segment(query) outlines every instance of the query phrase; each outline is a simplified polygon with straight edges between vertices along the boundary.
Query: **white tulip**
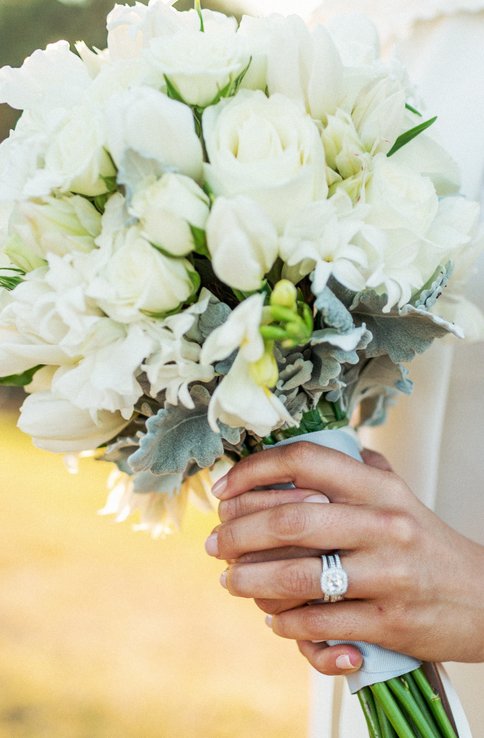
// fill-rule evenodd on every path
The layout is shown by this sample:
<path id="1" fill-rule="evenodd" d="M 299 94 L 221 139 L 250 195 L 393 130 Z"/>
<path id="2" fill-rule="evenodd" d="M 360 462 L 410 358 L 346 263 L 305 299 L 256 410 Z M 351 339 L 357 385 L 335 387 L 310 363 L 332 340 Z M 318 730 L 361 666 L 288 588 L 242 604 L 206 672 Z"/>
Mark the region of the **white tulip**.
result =
<path id="1" fill-rule="evenodd" d="M 40 448 L 59 453 L 67 453 L 93 449 L 109 441 L 126 427 L 127 422 L 119 413 L 99 412 L 95 421 L 89 412 L 76 407 L 67 400 L 56 396 L 50 392 L 40 392 L 31 395 L 24 401 L 18 423 L 20 430 L 33 437 L 34 444 Z"/>
<path id="2" fill-rule="evenodd" d="M 174 256 L 184 256 L 196 247 L 190 225 L 204 231 L 209 213 L 209 198 L 193 180 L 183 175 L 167 173 L 163 177 L 137 192 L 131 201 L 130 212 L 140 220 L 142 234 L 146 239 Z"/>
<path id="3" fill-rule="evenodd" d="M 195 287 L 191 277 L 193 266 L 186 260 L 167 257 L 154 247 L 143 237 L 139 226 L 133 226 L 117 233 L 114 237 L 111 248 L 103 249 L 99 257 L 100 266 L 86 291 L 88 296 L 96 301 L 102 310 L 114 320 L 126 323 L 138 321 L 145 313 L 162 314 L 177 308 L 191 296 Z"/>
<path id="4" fill-rule="evenodd" d="M 214 392 L 209 405 L 208 417 L 210 425 L 214 431 L 218 431 L 217 420 L 231 427 L 242 427 L 263 437 L 285 424 L 292 426 L 297 425 L 286 409 L 282 402 L 266 387 L 259 384 L 252 378 L 250 370 L 251 365 L 244 357 L 240 351 L 232 367 L 229 372 L 222 380 Z"/>
<path id="5" fill-rule="evenodd" d="M 160 175 L 163 171 L 176 171 L 197 180 L 201 180 L 203 156 L 201 144 L 195 132 L 193 116 L 190 108 L 151 88 L 139 87 L 113 96 L 107 105 L 108 148 L 118 166 L 123 166 L 123 161 L 130 150 L 148 160 L 153 160 L 158 166 Z"/>
<path id="6" fill-rule="evenodd" d="M 314 122 L 296 103 L 278 93 L 268 98 L 260 91 L 241 90 L 234 98 L 222 101 L 217 105 L 206 109 L 203 116 L 203 129 L 209 161 L 205 166 L 205 174 L 208 184 L 216 195 L 234 196 L 240 194 L 246 195 L 261 204 L 277 227 L 282 229 L 290 216 L 299 210 L 309 201 L 325 197 L 327 193 L 325 174 L 324 152 L 318 129 Z"/>
<path id="7" fill-rule="evenodd" d="M 236 349 L 240 349 L 240 353 L 247 362 L 256 362 L 264 355 L 264 343 L 260 331 L 264 298 L 263 294 L 255 294 L 245 300 L 234 309 L 224 324 L 215 329 L 207 338 L 202 348 L 201 363 L 206 365 L 219 361 L 231 355 Z"/>
<path id="8" fill-rule="evenodd" d="M 278 255 L 278 237 L 275 227 L 260 205 L 246 197 L 239 196 L 232 199 L 217 198 L 211 212 L 207 225 L 207 241 L 215 274 L 226 284 L 236 289 L 249 291 L 258 290 L 264 277 L 271 269 Z"/>
<path id="9" fill-rule="evenodd" d="M 309 31 L 303 20 L 295 15 L 288 18 L 274 18 L 272 24 L 272 32 L 269 38 L 268 65 L 267 77 L 269 94 L 280 93 L 303 105 L 308 113 L 315 119 L 324 120 L 328 114 L 334 113 L 339 102 L 343 95 L 343 66 L 337 50 L 327 30 L 321 26 L 316 26 L 313 32 Z"/>

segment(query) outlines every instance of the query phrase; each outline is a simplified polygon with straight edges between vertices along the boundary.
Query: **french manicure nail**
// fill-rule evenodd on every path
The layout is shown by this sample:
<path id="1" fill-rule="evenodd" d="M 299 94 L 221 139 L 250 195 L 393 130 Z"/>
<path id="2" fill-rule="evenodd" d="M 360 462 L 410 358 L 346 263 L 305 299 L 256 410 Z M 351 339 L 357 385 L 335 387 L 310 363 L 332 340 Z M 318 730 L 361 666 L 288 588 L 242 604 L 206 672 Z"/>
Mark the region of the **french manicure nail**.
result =
<path id="1" fill-rule="evenodd" d="M 227 486 L 228 482 L 227 475 L 225 475 L 218 480 L 212 487 L 212 493 L 215 497 L 220 498 L 225 490 Z"/>
<path id="2" fill-rule="evenodd" d="M 273 616 L 271 615 L 267 615 L 265 619 L 265 622 L 268 627 L 272 628 Z"/>
<path id="3" fill-rule="evenodd" d="M 208 538 L 205 543 L 205 549 L 207 553 L 211 556 L 218 556 L 218 533 L 212 533 Z"/>
<path id="4" fill-rule="evenodd" d="M 322 494 L 316 494 L 307 497 L 302 501 L 309 503 L 329 503 L 330 501 L 328 497 L 326 495 Z"/>
<path id="5" fill-rule="evenodd" d="M 337 657 L 335 662 L 338 669 L 345 670 L 353 670 L 358 667 L 352 663 L 349 654 L 345 654 Z"/>
<path id="6" fill-rule="evenodd" d="M 227 588 L 227 577 L 228 569 L 224 570 L 220 576 L 220 583 L 226 590 Z"/>

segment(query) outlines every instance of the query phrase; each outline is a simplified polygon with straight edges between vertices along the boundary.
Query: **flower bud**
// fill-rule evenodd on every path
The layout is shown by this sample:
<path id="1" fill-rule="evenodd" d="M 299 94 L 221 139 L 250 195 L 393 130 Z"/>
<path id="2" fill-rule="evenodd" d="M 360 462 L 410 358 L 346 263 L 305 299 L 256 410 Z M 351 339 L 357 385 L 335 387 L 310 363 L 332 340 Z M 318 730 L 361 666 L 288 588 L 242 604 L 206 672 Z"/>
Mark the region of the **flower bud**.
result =
<path id="1" fill-rule="evenodd" d="M 296 310 L 297 296 L 297 291 L 295 285 L 287 279 L 283 279 L 276 283 L 276 284 L 270 298 L 270 302 L 272 306 L 279 306 L 288 308 L 292 310 Z"/>

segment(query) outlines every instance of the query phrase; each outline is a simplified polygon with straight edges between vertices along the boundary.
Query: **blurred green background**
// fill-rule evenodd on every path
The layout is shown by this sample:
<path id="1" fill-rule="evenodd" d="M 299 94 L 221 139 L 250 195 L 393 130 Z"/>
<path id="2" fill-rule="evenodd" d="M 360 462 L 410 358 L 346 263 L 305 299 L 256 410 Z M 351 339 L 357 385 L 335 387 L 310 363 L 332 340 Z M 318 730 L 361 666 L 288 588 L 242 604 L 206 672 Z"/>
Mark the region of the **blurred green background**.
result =
<path id="1" fill-rule="evenodd" d="M 69 476 L 61 457 L 38 450 L 15 428 L 19 395 L 0 388 L 0 521 L 0 738 L 270 738 L 302 738 L 306 733 L 307 669 L 294 644 L 275 637 L 265 625 L 263 615 L 251 602 L 232 599 L 217 582 L 224 565 L 205 556 L 203 543 L 218 517 L 191 510 L 182 533 L 160 542 L 95 514 L 103 506 L 109 465 L 85 460 L 77 477 Z M 113 0 L 92 0 L 88 6 L 63 5 L 55 0 L 0 0 L 0 64 L 20 65 L 25 56 L 59 37 L 103 47 L 105 43 L 104 20 Z M 0 108 L 0 137 L 5 136 L 14 121 L 14 113 L 4 106 Z"/>

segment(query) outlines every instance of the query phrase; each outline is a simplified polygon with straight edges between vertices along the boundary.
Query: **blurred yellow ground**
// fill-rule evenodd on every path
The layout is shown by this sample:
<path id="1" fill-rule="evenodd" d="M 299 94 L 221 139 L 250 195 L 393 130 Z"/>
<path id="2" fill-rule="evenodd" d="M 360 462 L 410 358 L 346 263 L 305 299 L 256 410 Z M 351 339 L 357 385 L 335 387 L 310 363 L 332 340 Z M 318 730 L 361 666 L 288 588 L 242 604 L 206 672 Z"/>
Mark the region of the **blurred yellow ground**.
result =
<path id="1" fill-rule="evenodd" d="M 306 731 L 307 669 L 294 644 L 277 638 L 265 627 L 263 615 L 248 601 L 234 600 L 218 585 L 218 577 L 223 565 L 206 557 L 202 545 L 217 518 L 191 510 L 182 534 L 160 542 L 95 514 L 104 502 L 107 465 L 85 460 L 77 477 L 68 476 L 61 458 L 38 450 L 15 427 L 16 412 L 0 409 L 0 738 L 258 738 L 303 738 Z"/>

